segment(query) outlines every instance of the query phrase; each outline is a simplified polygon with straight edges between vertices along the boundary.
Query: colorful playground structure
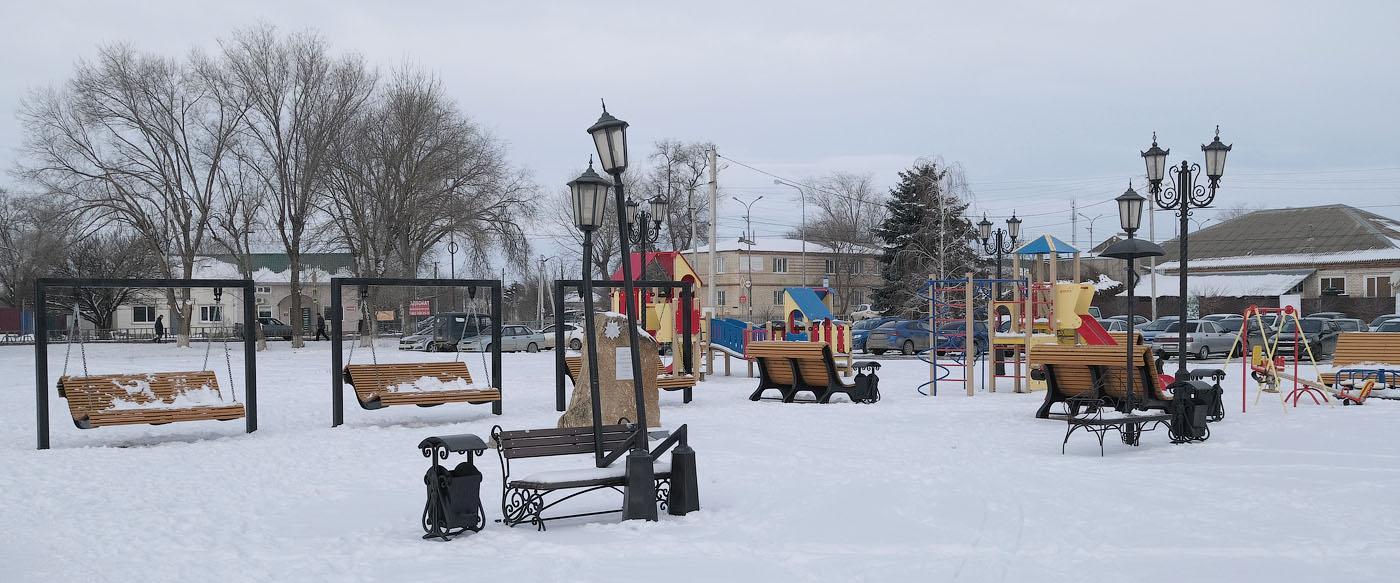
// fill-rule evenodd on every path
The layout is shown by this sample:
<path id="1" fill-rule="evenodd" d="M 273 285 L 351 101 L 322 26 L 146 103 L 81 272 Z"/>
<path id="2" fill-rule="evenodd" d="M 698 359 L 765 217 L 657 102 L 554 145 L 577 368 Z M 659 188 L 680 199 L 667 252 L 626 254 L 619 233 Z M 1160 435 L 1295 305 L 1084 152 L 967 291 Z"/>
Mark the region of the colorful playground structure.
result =
<path id="1" fill-rule="evenodd" d="M 683 351 L 680 345 L 683 340 L 683 316 L 680 296 L 677 289 L 667 288 L 650 288 L 639 286 L 634 291 L 634 306 L 639 300 L 644 303 L 645 320 L 639 324 L 661 344 L 671 344 L 672 354 L 679 354 Z M 644 262 L 639 254 L 631 253 L 632 273 L 648 275 L 639 278 L 691 283 L 695 290 L 704 284 L 682 253 L 671 251 L 647 252 Z M 702 318 L 700 305 L 697 301 L 691 308 L 691 338 L 698 340 L 700 336 Z M 623 301 L 623 290 L 616 288 L 611 291 L 611 309 L 615 312 L 624 313 L 628 306 Z M 621 281 L 622 274 L 620 266 L 612 275 L 611 280 Z M 668 373 L 671 365 L 667 365 Z"/>
<path id="2" fill-rule="evenodd" d="M 822 342 L 830 345 L 838 366 L 843 375 L 849 376 L 853 371 L 852 343 L 853 339 L 850 323 L 836 317 L 831 305 L 832 297 L 829 288 L 788 287 L 783 291 L 783 329 L 771 330 L 755 326 L 741 320 L 715 317 L 709 320 L 708 340 L 703 349 L 707 363 L 706 370 L 713 373 L 715 356 L 724 358 L 724 373 L 727 377 L 731 372 L 731 359 L 737 358 L 746 361 L 749 376 L 753 376 L 753 364 L 748 348 L 750 343 L 759 341 Z"/>

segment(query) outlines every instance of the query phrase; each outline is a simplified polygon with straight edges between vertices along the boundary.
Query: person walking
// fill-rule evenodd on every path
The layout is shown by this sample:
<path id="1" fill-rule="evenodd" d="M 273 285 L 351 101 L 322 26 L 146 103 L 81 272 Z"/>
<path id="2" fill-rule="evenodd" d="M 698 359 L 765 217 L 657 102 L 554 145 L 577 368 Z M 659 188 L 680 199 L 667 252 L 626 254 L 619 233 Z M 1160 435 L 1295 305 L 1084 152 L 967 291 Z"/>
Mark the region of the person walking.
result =
<path id="1" fill-rule="evenodd" d="M 165 327 L 163 321 L 163 315 L 158 315 L 154 323 L 154 335 L 153 342 L 159 343 L 162 342 L 165 334 Z"/>
<path id="2" fill-rule="evenodd" d="M 324 337 L 325 340 L 330 340 L 329 336 L 326 330 L 326 324 L 324 315 L 318 313 L 317 318 L 316 335 L 314 340 L 319 341 Z"/>

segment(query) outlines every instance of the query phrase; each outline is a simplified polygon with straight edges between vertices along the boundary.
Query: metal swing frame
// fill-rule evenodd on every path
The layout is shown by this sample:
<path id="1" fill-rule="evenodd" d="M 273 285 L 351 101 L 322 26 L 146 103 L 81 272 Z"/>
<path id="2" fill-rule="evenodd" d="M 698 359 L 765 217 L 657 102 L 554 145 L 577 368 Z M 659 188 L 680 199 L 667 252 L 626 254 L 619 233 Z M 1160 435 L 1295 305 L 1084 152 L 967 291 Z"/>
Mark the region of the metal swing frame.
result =
<path id="1" fill-rule="evenodd" d="M 35 370 L 37 433 L 37 449 L 50 449 L 49 407 L 48 342 L 47 298 L 48 288 L 140 288 L 163 289 L 206 288 L 241 289 L 243 305 L 242 316 L 245 327 L 256 321 L 255 307 L 256 299 L 254 282 L 250 279 L 164 279 L 42 278 L 35 283 Z M 257 427 L 256 334 L 243 334 L 244 366 L 245 433 L 253 433 Z"/>
<path id="2" fill-rule="evenodd" d="M 363 286 L 374 287 L 484 287 L 489 289 L 492 344 L 491 367 L 491 383 L 494 388 L 502 390 L 502 367 L 501 346 L 503 309 L 502 284 L 501 280 L 468 279 L 355 277 L 333 277 L 331 281 L 331 310 L 334 316 L 330 319 L 332 343 L 332 369 L 331 373 L 332 397 L 332 428 L 344 424 L 344 370 L 343 329 L 344 325 L 343 288 L 347 286 L 354 288 Z M 502 413 L 502 400 L 492 401 L 492 413 L 498 415 Z"/>

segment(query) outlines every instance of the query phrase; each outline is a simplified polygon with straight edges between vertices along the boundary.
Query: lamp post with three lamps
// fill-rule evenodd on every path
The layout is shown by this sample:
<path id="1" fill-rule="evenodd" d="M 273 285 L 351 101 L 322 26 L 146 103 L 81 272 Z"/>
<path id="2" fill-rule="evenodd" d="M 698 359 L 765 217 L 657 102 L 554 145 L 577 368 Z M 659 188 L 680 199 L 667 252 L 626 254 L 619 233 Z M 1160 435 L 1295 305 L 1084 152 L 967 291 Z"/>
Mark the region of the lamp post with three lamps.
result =
<path id="1" fill-rule="evenodd" d="M 1179 251 L 1178 256 L 1179 301 L 1178 322 L 1177 378 L 1186 379 L 1188 371 L 1186 364 L 1188 305 L 1188 234 L 1192 208 L 1207 208 L 1213 203 L 1223 173 L 1227 155 L 1233 146 L 1221 143 L 1218 124 L 1212 143 L 1200 146 L 1205 158 L 1205 173 L 1208 179 L 1207 186 L 1197 182 L 1202 169 L 1200 165 L 1184 160 L 1170 170 L 1171 183 L 1163 187 L 1167 172 L 1166 161 L 1171 151 L 1159 148 L 1154 131 L 1151 147 L 1139 154 L 1145 161 L 1149 190 L 1157 207 L 1163 210 L 1175 211 L 1179 219 L 1178 232 Z"/>
<path id="2" fill-rule="evenodd" d="M 646 279 L 646 271 L 648 246 L 657 241 L 661 233 L 661 226 L 667 211 L 667 201 L 659 194 L 649 200 L 647 209 L 641 209 L 641 204 L 634 199 L 629 199 L 625 206 L 625 216 L 627 224 L 628 242 L 638 247 L 640 273 L 633 276 Z M 635 300 L 643 327 L 646 328 L 646 307 L 648 300 L 645 296 L 647 290 L 643 290 L 643 296 Z"/>

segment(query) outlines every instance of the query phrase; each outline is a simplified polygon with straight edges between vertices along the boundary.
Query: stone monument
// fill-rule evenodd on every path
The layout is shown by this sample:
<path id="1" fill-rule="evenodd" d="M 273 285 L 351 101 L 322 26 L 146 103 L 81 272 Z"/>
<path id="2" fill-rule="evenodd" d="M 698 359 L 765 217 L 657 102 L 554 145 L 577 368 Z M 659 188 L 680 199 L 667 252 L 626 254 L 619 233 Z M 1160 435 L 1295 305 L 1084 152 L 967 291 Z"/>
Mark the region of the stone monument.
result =
<path id="1" fill-rule="evenodd" d="M 630 336 L 627 332 L 627 319 L 624 314 L 610 313 L 595 314 L 595 331 L 597 335 L 597 359 L 599 371 L 599 389 L 603 424 L 610 425 L 623 418 L 633 422 L 637 420 L 632 372 Z M 638 330 L 642 367 L 643 391 L 649 427 L 660 427 L 657 379 L 660 365 L 656 339 Z M 558 427 L 587 427 L 592 425 L 591 396 L 588 380 L 593 373 L 590 369 L 586 350 L 589 339 L 585 339 L 584 353 L 581 373 L 576 381 L 568 407 L 559 420 Z"/>

